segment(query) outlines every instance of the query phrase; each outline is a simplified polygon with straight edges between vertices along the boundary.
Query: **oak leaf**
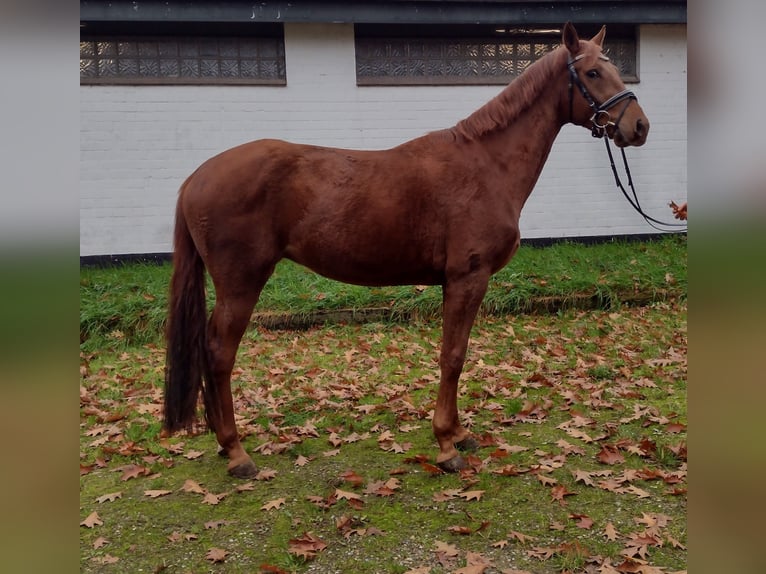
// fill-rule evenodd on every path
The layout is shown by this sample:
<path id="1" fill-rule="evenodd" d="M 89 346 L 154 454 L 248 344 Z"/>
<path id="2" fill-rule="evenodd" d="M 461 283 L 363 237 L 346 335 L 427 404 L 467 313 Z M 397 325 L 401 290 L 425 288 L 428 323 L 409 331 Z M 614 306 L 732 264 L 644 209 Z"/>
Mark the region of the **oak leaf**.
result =
<path id="1" fill-rule="evenodd" d="M 205 559 L 214 563 L 220 563 L 224 561 L 229 552 L 223 549 L 213 547 L 209 549 L 205 556 Z"/>
<path id="2" fill-rule="evenodd" d="M 97 549 L 101 548 L 110 542 L 106 538 L 102 537 L 98 537 L 93 543 L 92 548 Z"/>
<path id="3" fill-rule="evenodd" d="M 99 516 L 95 511 L 90 514 L 81 522 L 80 521 L 80 526 L 84 526 L 88 528 L 94 528 L 92 527 L 103 525 L 103 523 Z"/>
<path id="4" fill-rule="evenodd" d="M 268 511 L 274 509 L 278 509 L 285 504 L 286 500 L 285 498 L 279 498 L 270 501 L 261 506 L 261 510 Z"/>
<path id="5" fill-rule="evenodd" d="M 604 535 L 606 539 L 610 541 L 614 541 L 618 539 L 619 535 L 614 526 L 610 521 L 604 528 Z"/>
<path id="6" fill-rule="evenodd" d="M 190 479 L 186 479 L 183 486 L 181 488 L 182 491 L 192 493 L 201 494 L 205 495 L 207 491 L 203 488 L 202 488 L 200 484 L 195 481 Z"/>
<path id="7" fill-rule="evenodd" d="M 458 496 L 465 499 L 467 501 L 475 500 L 477 501 L 481 500 L 482 496 L 485 491 L 481 490 L 477 490 L 473 491 L 468 491 L 459 493 Z"/>
<path id="8" fill-rule="evenodd" d="M 362 500 L 362 497 L 358 494 L 352 492 L 344 491 L 340 489 L 336 489 L 335 493 L 335 497 L 339 500 L 345 499 L 350 501 L 353 500 Z"/>
<path id="9" fill-rule="evenodd" d="M 614 445 L 604 444 L 600 452 L 598 453 L 597 458 L 600 463 L 612 465 L 625 462 L 625 460 L 623 456 Z"/>
<path id="10" fill-rule="evenodd" d="M 122 492 L 114 492 L 97 497 L 96 500 L 99 503 L 107 502 L 111 502 L 117 499 L 122 497 Z"/>
<path id="11" fill-rule="evenodd" d="M 151 498 L 157 498 L 171 494 L 172 491 L 168 490 L 162 490 L 156 489 L 158 490 L 146 490 L 144 491 L 144 495 Z"/>
<path id="12" fill-rule="evenodd" d="M 255 477 L 255 481 L 267 481 L 272 479 L 276 477 L 278 471 L 271 469 L 261 469 Z"/>
<path id="13" fill-rule="evenodd" d="M 289 540 L 288 552 L 294 554 L 307 560 L 313 559 L 317 554 L 319 552 L 323 551 L 327 546 L 322 540 L 311 532 L 306 532 L 304 535 L 298 538 Z"/>

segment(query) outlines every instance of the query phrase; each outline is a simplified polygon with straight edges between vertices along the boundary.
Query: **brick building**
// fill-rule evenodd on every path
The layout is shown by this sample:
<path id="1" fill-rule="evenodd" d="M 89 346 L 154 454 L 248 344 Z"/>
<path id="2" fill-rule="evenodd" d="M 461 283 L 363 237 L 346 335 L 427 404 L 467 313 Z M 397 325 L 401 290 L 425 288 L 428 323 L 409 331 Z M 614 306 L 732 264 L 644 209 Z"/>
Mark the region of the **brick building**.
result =
<path id="1" fill-rule="evenodd" d="M 559 43 L 561 24 L 570 19 L 584 36 L 607 24 L 607 49 L 653 124 L 646 146 L 627 150 L 643 207 L 658 218 L 669 218 L 668 200 L 685 201 L 687 192 L 686 151 L 686 1 L 435 1 L 326 2 L 320 1 L 263 2 L 81 1 L 81 111 L 80 256 L 169 253 L 177 189 L 186 177 L 205 159 L 237 144 L 265 137 L 347 148 L 384 149 L 433 130 L 453 125 L 489 100 L 529 64 Z M 652 232 L 616 189 L 603 144 L 581 128 L 568 125 L 563 128 L 520 220 L 522 235 L 525 239 L 644 234 Z"/>

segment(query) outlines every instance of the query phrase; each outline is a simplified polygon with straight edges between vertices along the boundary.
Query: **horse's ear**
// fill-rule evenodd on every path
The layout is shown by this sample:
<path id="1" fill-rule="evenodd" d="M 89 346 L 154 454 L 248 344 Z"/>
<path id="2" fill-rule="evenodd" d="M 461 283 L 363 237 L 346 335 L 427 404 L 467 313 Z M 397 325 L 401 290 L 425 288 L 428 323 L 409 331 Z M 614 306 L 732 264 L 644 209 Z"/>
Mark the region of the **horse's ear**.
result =
<path id="1" fill-rule="evenodd" d="M 598 33 L 591 39 L 591 41 L 600 47 L 603 46 L 603 42 L 605 37 L 606 30 L 606 26 L 602 26 L 602 27 Z"/>
<path id="2" fill-rule="evenodd" d="M 566 22 L 562 32 L 562 42 L 566 47 L 572 57 L 576 56 L 580 50 L 580 46 L 579 37 L 575 28 L 571 22 Z"/>

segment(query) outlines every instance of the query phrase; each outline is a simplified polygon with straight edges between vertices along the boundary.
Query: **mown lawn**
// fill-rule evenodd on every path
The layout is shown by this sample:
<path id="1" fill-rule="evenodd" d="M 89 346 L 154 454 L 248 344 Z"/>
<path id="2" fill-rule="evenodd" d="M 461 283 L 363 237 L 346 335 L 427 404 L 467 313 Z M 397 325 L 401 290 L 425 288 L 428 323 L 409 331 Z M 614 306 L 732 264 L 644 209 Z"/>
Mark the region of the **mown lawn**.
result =
<path id="1" fill-rule="evenodd" d="M 240 429 L 262 475 L 250 483 L 228 477 L 210 433 L 159 438 L 164 357 L 159 339 L 144 342 L 115 336 L 81 346 L 80 369 L 80 551 L 82 572 L 139 572 L 504 573 L 615 572 L 672 573 L 686 570 L 686 297 L 664 296 L 642 307 L 611 302 L 606 310 L 565 308 L 553 313 L 481 316 L 474 328 L 458 400 L 465 421 L 484 445 L 469 459 L 471 468 L 459 475 L 437 474 L 432 464 L 437 450 L 429 426 L 436 393 L 439 322 L 427 317 L 400 323 L 329 324 L 302 330 L 252 328 L 240 348 L 233 384 Z M 679 250 L 672 240 L 662 244 L 674 260 L 683 251 L 683 265 L 654 269 L 665 286 L 685 292 L 685 246 Z M 158 303 L 161 280 L 154 289 L 124 280 L 123 287 L 148 303 Z M 609 263 L 576 251 L 596 277 L 610 276 Z M 626 284 L 642 286 L 648 263 L 636 256 L 635 271 L 626 275 Z M 100 281 L 97 271 L 82 273 L 83 291 L 91 298 Z M 523 278 L 532 284 L 575 272 L 559 269 Z M 510 275 L 496 281 L 518 284 L 523 279 Z M 309 298 L 325 290 L 311 287 Z"/>

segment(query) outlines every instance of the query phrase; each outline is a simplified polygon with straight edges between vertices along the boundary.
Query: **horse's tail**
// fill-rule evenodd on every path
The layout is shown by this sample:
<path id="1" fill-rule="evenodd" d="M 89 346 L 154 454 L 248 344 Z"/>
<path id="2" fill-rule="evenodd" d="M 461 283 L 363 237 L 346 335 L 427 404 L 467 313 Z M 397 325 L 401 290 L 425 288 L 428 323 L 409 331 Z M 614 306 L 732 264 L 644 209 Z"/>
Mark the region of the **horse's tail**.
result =
<path id="1" fill-rule="evenodd" d="M 191 235 L 181 206 L 183 187 L 177 203 L 174 236 L 173 272 L 170 286 L 168 320 L 166 331 L 167 350 L 166 355 L 164 405 L 164 427 L 169 433 L 183 428 L 190 429 L 196 421 L 196 408 L 200 392 L 204 386 L 203 380 L 209 372 L 209 366 L 206 336 L 207 315 L 205 291 L 205 266 Z"/>

